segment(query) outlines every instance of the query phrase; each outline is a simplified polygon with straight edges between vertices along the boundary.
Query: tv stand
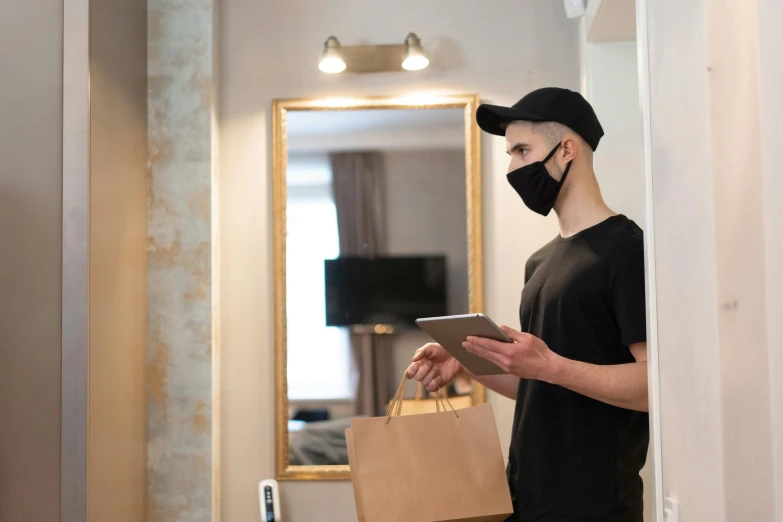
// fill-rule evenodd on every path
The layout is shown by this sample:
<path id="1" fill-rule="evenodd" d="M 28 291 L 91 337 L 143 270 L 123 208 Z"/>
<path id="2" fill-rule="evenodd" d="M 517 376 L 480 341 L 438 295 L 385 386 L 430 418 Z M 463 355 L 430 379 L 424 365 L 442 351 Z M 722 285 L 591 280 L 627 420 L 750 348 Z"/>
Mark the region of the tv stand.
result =
<path id="1" fill-rule="evenodd" d="M 393 334 L 395 333 L 395 326 L 386 324 L 377 324 L 375 325 L 355 325 L 351 327 L 351 332 L 355 334 L 376 334 L 380 335 Z"/>

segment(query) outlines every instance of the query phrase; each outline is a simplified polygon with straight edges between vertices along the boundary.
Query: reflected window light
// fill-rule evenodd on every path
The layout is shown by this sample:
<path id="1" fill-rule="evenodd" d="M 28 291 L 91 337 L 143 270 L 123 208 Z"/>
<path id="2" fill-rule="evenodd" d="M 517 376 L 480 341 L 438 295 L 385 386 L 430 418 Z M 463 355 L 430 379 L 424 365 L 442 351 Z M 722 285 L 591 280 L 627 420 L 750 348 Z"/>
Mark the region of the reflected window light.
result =
<path id="1" fill-rule="evenodd" d="M 331 191 L 331 175 L 327 159 L 324 155 L 322 161 L 312 157 L 299 161 L 289 157 L 288 174 L 289 186 L 287 203 L 286 260 L 287 335 L 288 395 L 290 400 L 312 400 L 349 399 L 352 395 L 350 372 L 350 341 L 348 330 L 326 326 L 324 260 L 339 257 L 339 241 L 336 210 Z"/>

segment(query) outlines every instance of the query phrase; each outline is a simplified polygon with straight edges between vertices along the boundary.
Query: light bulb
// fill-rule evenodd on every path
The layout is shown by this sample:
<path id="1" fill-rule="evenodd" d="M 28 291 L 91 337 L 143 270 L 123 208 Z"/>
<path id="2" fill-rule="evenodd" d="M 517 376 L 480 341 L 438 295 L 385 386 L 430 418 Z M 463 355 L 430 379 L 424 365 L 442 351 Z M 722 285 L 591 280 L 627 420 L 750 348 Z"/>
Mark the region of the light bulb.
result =
<path id="1" fill-rule="evenodd" d="M 429 61 L 423 51 L 420 40 L 414 33 L 410 33 L 407 37 L 405 43 L 405 58 L 402 64 L 403 68 L 410 71 L 420 70 L 425 68 L 429 65 Z"/>
<path id="2" fill-rule="evenodd" d="M 336 57 L 324 57 L 319 64 L 319 68 L 322 72 L 331 74 L 340 73 L 346 69 L 346 65 L 344 61 L 340 58 Z"/>
<path id="3" fill-rule="evenodd" d="M 429 60 L 425 56 L 421 55 L 415 56 L 408 56 L 404 61 L 402 65 L 403 68 L 410 71 L 420 70 L 426 68 L 429 64 Z"/>
<path id="4" fill-rule="evenodd" d="M 331 74 L 340 73 L 346 69 L 346 65 L 343 59 L 340 49 L 340 42 L 333 36 L 327 39 L 324 45 L 324 49 L 321 60 L 319 64 L 319 68 L 322 72 Z"/>

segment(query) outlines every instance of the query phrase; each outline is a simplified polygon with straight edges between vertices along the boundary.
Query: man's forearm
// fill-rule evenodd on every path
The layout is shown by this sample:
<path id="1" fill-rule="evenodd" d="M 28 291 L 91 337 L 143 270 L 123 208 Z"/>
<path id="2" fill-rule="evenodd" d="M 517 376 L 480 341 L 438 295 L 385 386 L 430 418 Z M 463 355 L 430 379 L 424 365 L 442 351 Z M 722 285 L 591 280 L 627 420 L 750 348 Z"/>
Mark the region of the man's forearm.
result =
<path id="1" fill-rule="evenodd" d="M 616 365 L 594 365 L 559 357 L 553 364 L 551 369 L 541 378 L 547 382 L 560 386 L 589 397 L 617 407 L 639 411 L 648 411 L 647 365 L 645 361 Z"/>
<path id="2" fill-rule="evenodd" d="M 476 376 L 471 373 L 466 371 L 466 375 L 479 382 L 493 391 L 511 399 L 516 400 L 520 378 L 508 374 L 484 376 Z"/>

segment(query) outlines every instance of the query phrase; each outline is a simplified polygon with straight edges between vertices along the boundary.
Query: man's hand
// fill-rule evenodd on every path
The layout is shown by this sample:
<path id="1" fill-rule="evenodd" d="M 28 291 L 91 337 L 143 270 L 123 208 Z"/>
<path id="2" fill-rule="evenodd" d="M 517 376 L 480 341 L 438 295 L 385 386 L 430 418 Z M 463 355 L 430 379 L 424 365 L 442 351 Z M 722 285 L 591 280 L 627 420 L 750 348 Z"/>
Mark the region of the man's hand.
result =
<path id="1" fill-rule="evenodd" d="M 435 392 L 440 388 L 449 384 L 460 373 L 467 373 L 462 364 L 453 357 L 439 344 L 429 343 L 417 350 L 407 371 L 407 377 L 421 382 L 428 391 Z"/>
<path id="2" fill-rule="evenodd" d="M 501 329 L 515 342 L 507 343 L 479 337 L 468 337 L 463 346 L 468 352 L 488 360 L 493 363 L 505 372 L 520 378 L 548 381 L 561 357 L 549 349 L 545 342 L 535 336 L 517 331 L 504 325 Z"/>

